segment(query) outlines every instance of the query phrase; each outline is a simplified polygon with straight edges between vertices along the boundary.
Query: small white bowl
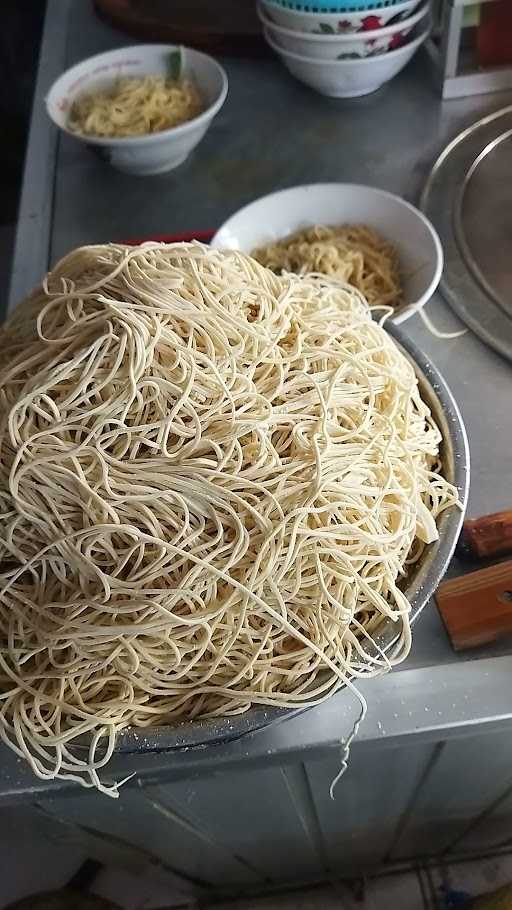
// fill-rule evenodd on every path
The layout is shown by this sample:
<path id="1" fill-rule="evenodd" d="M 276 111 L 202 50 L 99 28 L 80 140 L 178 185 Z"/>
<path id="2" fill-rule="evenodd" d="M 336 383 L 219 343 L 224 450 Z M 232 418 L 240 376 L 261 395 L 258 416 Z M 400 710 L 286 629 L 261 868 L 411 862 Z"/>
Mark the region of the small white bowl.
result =
<path id="1" fill-rule="evenodd" d="M 278 46 L 265 27 L 264 32 L 268 44 L 276 51 L 291 74 L 304 83 L 324 95 L 337 98 L 349 98 L 362 96 L 374 92 L 400 72 L 404 68 L 427 38 L 430 28 L 425 29 L 420 35 L 396 50 L 372 57 L 353 60 L 322 60 L 292 53 Z"/>
<path id="2" fill-rule="evenodd" d="M 384 7 L 373 8 L 362 10 L 332 13 L 312 12 L 306 12 L 287 8 L 269 0 L 260 0 L 261 5 L 267 17 L 277 24 L 289 29 L 308 33 L 327 34 L 344 34 L 377 29 L 394 23 L 400 19 L 409 16 L 421 0 L 407 0 Z"/>
<path id="3" fill-rule="evenodd" d="M 74 138 L 94 147 L 107 161 L 120 171 L 137 175 L 152 175 L 169 171 L 182 163 L 203 137 L 226 98 L 228 82 L 223 68 L 210 56 L 185 47 L 153 44 L 127 47 L 88 58 L 65 72 L 52 86 L 46 100 L 47 113 L 56 125 Z M 70 130 L 68 126 L 69 113 L 75 99 L 83 93 L 106 88 L 121 76 L 167 75 L 170 54 L 181 50 L 182 58 L 182 75 L 193 80 L 207 108 L 195 118 L 173 128 L 146 135 L 120 138 L 85 136 Z"/>
<path id="4" fill-rule="evenodd" d="M 389 241 L 398 251 L 404 291 L 404 303 L 392 316 L 394 323 L 402 323 L 430 300 L 440 280 L 443 264 L 443 252 L 438 236 L 428 219 L 416 208 L 401 198 L 383 190 L 362 185 L 337 183 L 326 183 L 293 187 L 260 198 L 236 212 L 221 226 L 210 243 L 215 248 L 236 249 L 249 253 L 261 246 L 278 240 L 300 229 L 317 224 L 337 225 L 344 224 L 367 224 Z"/>
<path id="5" fill-rule="evenodd" d="M 415 14 L 395 24 L 377 30 L 352 34 L 330 35 L 309 34 L 286 29 L 274 24 L 259 10 L 260 17 L 270 35 L 278 46 L 285 50 L 299 55 L 317 59 L 330 60 L 356 59 L 376 56 L 396 49 L 404 44 L 413 28 L 429 13 L 430 7 L 429 3 L 425 3 Z"/>

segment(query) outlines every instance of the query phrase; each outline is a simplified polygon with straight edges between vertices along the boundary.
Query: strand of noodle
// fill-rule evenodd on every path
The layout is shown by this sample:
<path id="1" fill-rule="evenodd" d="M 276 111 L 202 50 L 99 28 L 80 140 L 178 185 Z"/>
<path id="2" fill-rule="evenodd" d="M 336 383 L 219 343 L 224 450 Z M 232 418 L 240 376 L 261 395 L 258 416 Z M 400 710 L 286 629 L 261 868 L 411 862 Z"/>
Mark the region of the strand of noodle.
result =
<path id="1" fill-rule="evenodd" d="M 342 743 L 341 762 L 340 768 L 330 785 L 329 792 L 331 800 L 334 800 L 334 796 L 335 788 L 346 771 L 347 770 L 351 744 L 358 734 L 360 727 L 366 716 L 367 712 L 367 703 L 364 697 L 356 690 L 360 703 L 360 713 L 358 718 L 354 724 L 351 732 L 348 738 Z"/>
<path id="2" fill-rule="evenodd" d="M 468 333 L 469 329 L 464 329 L 451 332 L 446 332 L 439 329 L 435 326 L 430 316 L 425 311 L 425 307 L 418 308 L 418 314 L 431 334 L 440 339 L 447 340 L 459 338 Z"/>

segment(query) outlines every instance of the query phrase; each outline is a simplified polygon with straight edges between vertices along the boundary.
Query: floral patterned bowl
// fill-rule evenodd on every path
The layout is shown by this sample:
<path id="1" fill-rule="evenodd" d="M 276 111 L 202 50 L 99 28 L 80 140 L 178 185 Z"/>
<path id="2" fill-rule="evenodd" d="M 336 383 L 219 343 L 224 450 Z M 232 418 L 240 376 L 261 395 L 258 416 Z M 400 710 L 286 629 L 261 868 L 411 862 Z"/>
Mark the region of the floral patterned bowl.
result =
<path id="1" fill-rule="evenodd" d="M 424 30 L 396 50 L 370 57 L 355 59 L 321 59 L 304 56 L 285 50 L 277 45 L 265 28 L 266 41 L 279 55 L 283 63 L 292 75 L 321 94 L 336 98 L 351 98 L 363 96 L 374 92 L 400 72 L 407 64 L 427 38 L 430 30 L 428 26 Z"/>
<path id="2" fill-rule="evenodd" d="M 288 8 L 270 0 L 260 0 L 262 9 L 266 17 L 274 24 L 296 31 L 317 34 L 342 35 L 379 29 L 397 23 L 409 16 L 418 5 L 418 0 L 402 0 L 389 6 L 381 7 L 370 6 L 365 10 L 333 13 L 317 12 L 306 12 Z"/>
<path id="3" fill-rule="evenodd" d="M 376 56 L 395 50 L 405 44 L 412 29 L 428 15 L 430 7 L 427 2 L 418 12 L 402 21 L 380 29 L 352 34 L 324 34 L 320 35 L 297 32 L 276 25 L 266 18 L 261 10 L 259 14 L 265 26 L 266 31 L 278 46 L 289 52 L 314 59 L 329 60 L 345 60 L 358 59 Z"/>

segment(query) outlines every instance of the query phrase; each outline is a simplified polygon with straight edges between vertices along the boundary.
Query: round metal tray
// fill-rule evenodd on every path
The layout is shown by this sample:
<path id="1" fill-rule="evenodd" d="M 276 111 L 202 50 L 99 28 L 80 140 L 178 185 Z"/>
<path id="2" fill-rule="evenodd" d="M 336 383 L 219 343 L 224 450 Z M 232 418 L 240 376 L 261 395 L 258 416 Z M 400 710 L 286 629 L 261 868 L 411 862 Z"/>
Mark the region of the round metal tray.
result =
<path id="1" fill-rule="evenodd" d="M 481 339 L 507 358 L 512 359 L 512 296 L 510 291 L 512 219 L 512 183 L 510 179 L 510 161 L 512 153 L 512 106 L 508 106 L 482 119 L 458 135 L 446 148 L 435 163 L 422 195 L 420 206 L 436 227 L 444 249 L 445 263 L 440 289 L 449 304 L 459 316 Z"/>
<path id="2" fill-rule="evenodd" d="M 439 540 L 427 548 L 403 591 L 412 604 L 411 620 L 414 621 L 433 594 L 445 572 L 456 545 L 464 516 L 469 488 L 469 452 L 466 431 L 458 408 L 442 376 L 426 356 L 398 326 L 388 323 L 387 328 L 415 367 L 423 399 L 427 402 L 443 435 L 442 458 L 446 478 L 458 487 L 463 510 L 453 507 L 442 513 L 438 522 Z M 186 749 L 234 739 L 274 723 L 280 722 L 309 709 L 305 708 L 294 710 L 255 707 L 242 714 L 223 718 L 208 718 L 166 726 L 147 728 L 128 728 L 118 735 L 116 752 L 137 753 Z M 385 650 L 392 647 L 397 638 L 396 626 L 385 618 L 377 638 L 379 646 Z"/>

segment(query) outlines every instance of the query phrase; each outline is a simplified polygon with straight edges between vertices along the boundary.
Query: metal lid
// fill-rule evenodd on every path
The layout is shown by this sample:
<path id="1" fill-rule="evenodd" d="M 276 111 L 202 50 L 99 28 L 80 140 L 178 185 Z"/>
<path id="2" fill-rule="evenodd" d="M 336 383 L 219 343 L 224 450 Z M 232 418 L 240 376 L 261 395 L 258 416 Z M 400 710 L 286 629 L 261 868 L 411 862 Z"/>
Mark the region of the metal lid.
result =
<path id="1" fill-rule="evenodd" d="M 423 193 L 421 207 L 438 230 L 445 253 L 445 267 L 440 286 L 441 291 L 453 309 L 479 337 L 506 357 L 512 360 L 512 204 L 512 107 L 509 106 L 479 121 L 456 137 L 443 152 L 434 166 Z"/>

